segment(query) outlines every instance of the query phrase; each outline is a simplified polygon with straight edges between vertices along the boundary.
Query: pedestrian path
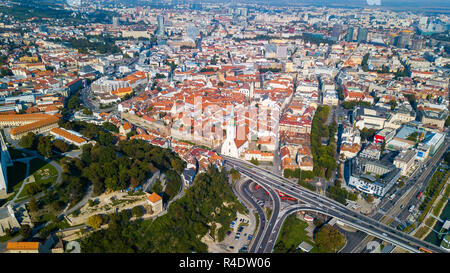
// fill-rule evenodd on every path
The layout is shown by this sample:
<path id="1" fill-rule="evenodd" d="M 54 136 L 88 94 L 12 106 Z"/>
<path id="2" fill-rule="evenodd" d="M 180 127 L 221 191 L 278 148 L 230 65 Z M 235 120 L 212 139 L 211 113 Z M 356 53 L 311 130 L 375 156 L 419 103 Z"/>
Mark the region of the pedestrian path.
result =
<path id="1" fill-rule="evenodd" d="M 19 197 L 26 184 L 28 184 L 28 183 L 30 179 L 29 175 L 30 165 L 30 160 L 34 158 L 35 157 L 31 157 L 24 159 L 20 160 L 16 160 L 25 163 L 27 167 L 26 166 L 26 171 L 25 178 L 19 190 L 12 200 L 8 203 L 11 205 L 14 205 L 15 200 Z"/>

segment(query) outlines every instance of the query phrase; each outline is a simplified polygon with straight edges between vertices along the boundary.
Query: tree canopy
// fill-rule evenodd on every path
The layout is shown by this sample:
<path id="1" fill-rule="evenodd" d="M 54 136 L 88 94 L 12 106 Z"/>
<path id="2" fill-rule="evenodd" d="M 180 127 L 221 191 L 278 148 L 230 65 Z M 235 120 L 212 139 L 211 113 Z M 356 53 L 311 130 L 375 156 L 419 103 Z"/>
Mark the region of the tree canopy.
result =
<path id="1" fill-rule="evenodd" d="M 318 231 L 315 235 L 314 239 L 317 245 L 319 252 L 324 253 L 335 253 L 341 249 L 345 244 L 346 239 L 344 235 L 337 230 L 338 229 L 329 225 L 323 225 Z"/>
<path id="2" fill-rule="evenodd" d="M 315 176 L 322 176 L 327 173 L 327 180 L 330 173 L 336 169 L 337 165 L 335 158 L 336 145 L 334 135 L 337 129 L 337 124 L 335 124 L 332 121 L 328 127 L 326 124 L 330 110 L 330 108 L 326 105 L 320 106 L 317 109 L 312 122 L 312 126 L 310 138 L 311 140 L 311 148 L 313 157 L 314 167 L 313 171 Z M 321 143 L 322 138 L 329 138 L 329 145 L 326 146 Z M 331 171 L 325 172 L 328 168 Z"/>
<path id="3" fill-rule="evenodd" d="M 200 239 L 209 232 L 214 238 L 216 223 L 222 225 L 218 230 L 218 240 L 223 240 L 231 222 L 236 217 L 236 211 L 245 212 L 243 205 L 239 203 L 234 195 L 228 182 L 228 173 L 224 170 L 220 170 L 212 165 L 207 171 L 198 175 L 194 181 L 194 185 L 187 190 L 185 196 L 171 204 L 168 213 L 154 220 L 144 220 L 128 221 L 132 213 L 124 211 L 118 214 L 110 215 L 109 225 L 107 229 L 97 231 L 82 239 L 81 244 L 82 251 L 88 253 L 111 253 L 115 252 L 126 253 L 159 253 L 180 252 L 184 253 L 197 252 L 207 252 L 207 247 Z"/>

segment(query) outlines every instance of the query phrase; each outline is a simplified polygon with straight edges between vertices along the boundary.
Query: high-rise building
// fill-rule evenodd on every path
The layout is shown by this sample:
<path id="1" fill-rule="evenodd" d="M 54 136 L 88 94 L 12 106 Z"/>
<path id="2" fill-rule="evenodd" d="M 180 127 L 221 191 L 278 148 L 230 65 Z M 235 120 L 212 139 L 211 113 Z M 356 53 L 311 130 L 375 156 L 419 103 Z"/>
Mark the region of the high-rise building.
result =
<path id="1" fill-rule="evenodd" d="M 354 41 L 353 40 L 354 27 L 353 29 L 353 27 L 349 27 L 347 30 L 345 38 L 345 41 L 350 42 Z"/>
<path id="2" fill-rule="evenodd" d="M 194 41 L 196 40 L 197 36 L 200 32 L 199 32 L 198 28 L 193 25 L 188 25 L 186 28 L 186 36 Z"/>
<path id="3" fill-rule="evenodd" d="M 193 3 L 192 5 L 192 9 L 195 10 L 201 10 L 202 8 L 202 4 L 200 3 Z"/>
<path id="4" fill-rule="evenodd" d="M 414 50 L 419 51 L 423 49 L 423 43 L 424 43 L 423 39 L 414 39 L 412 42 L 412 47 L 410 47 Z"/>
<path id="5" fill-rule="evenodd" d="M 397 46 L 401 48 L 407 48 L 405 47 L 409 46 L 412 34 L 412 32 L 408 30 L 404 30 L 400 32 L 400 36 L 399 37 Z"/>
<path id="6" fill-rule="evenodd" d="M 119 25 L 119 18 L 117 17 L 113 17 L 112 20 L 113 27 L 116 27 L 116 29 Z"/>
<path id="7" fill-rule="evenodd" d="M 82 4 L 82 0 L 67 0 L 67 4 L 72 7 L 81 8 Z"/>
<path id="8" fill-rule="evenodd" d="M 159 36 L 163 36 L 164 34 L 164 16 L 160 15 L 158 15 L 157 19 L 158 23 L 157 34 Z"/>
<path id="9" fill-rule="evenodd" d="M 369 31 L 365 28 L 359 27 L 361 28 L 358 28 L 357 42 L 366 42 L 367 40 L 368 32 Z"/>
<path id="10" fill-rule="evenodd" d="M 342 29 L 342 25 L 338 24 L 335 24 L 333 27 L 332 31 L 332 35 L 331 35 L 333 40 L 336 41 L 338 41 L 343 28 Z"/>
<path id="11" fill-rule="evenodd" d="M 242 16 L 246 17 L 248 12 L 248 9 L 246 8 L 240 8 L 239 11 L 240 16 Z"/>
<path id="12" fill-rule="evenodd" d="M 419 25 L 422 26 L 426 26 L 428 21 L 428 17 L 421 17 L 419 21 Z"/>

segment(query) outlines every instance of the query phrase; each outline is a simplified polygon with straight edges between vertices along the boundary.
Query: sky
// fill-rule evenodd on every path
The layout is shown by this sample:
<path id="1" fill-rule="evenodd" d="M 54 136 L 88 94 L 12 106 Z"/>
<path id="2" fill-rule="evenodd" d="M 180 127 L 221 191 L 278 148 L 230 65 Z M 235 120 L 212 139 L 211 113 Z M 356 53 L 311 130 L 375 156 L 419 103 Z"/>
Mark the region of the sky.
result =
<path id="1" fill-rule="evenodd" d="M 381 2 L 381 6 L 396 7 L 420 7 L 433 8 L 438 6 L 441 7 L 450 7 L 450 0 L 245 0 L 241 2 L 275 3 L 279 2 L 284 3 L 295 3 L 312 4 L 319 5 L 344 6 L 353 6 L 351 7 L 360 6 L 366 6 L 370 3 L 376 3 Z M 219 2 L 224 0 L 215 0 Z M 208 0 L 204 1 L 208 3 Z"/>

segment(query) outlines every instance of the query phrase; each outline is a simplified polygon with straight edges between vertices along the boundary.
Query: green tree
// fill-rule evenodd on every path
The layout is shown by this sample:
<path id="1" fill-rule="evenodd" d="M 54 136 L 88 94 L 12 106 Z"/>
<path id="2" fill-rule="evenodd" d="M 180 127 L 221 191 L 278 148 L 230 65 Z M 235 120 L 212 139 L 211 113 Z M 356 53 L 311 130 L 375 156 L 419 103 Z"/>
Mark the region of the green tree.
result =
<path id="1" fill-rule="evenodd" d="M 97 215 L 93 215 L 88 218 L 87 225 L 95 229 L 97 229 L 102 225 L 103 221 L 103 220 L 101 216 L 96 214 Z"/>
<path id="2" fill-rule="evenodd" d="M 133 216 L 138 218 L 143 216 L 143 210 L 141 206 L 136 206 L 132 208 L 132 214 Z"/>
<path id="3" fill-rule="evenodd" d="M 114 191 L 119 190 L 119 185 L 116 177 L 107 177 L 104 183 L 106 188 Z"/>
<path id="4" fill-rule="evenodd" d="M 19 234 L 24 238 L 22 239 L 26 239 L 31 236 L 32 232 L 32 230 L 30 226 L 31 225 L 25 224 L 23 225 L 22 225 L 19 231 Z"/>
<path id="5" fill-rule="evenodd" d="M 32 196 L 36 194 L 37 193 L 41 192 L 44 188 L 45 187 L 41 184 L 37 183 L 31 183 L 30 185 L 29 183 L 25 189 L 25 193 L 29 196 Z"/>
<path id="6" fill-rule="evenodd" d="M 324 253 L 335 253 L 341 249 L 345 244 L 345 236 L 339 232 L 336 228 L 329 225 L 323 225 L 318 231 L 315 235 L 314 238 L 318 248 L 319 252 Z"/>
<path id="7" fill-rule="evenodd" d="M 152 192 L 159 194 L 162 190 L 162 188 L 161 181 L 159 179 L 157 179 L 151 189 L 151 193 Z"/>
<path id="8" fill-rule="evenodd" d="M 240 172 L 236 170 L 234 168 L 230 170 L 231 178 L 232 178 L 232 182 L 238 181 L 241 177 L 241 176 Z"/>
<path id="9" fill-rule="evenodd" d="M 251 163 L 255 165 L 259 165 L 259 162 L 257 158 L 252 158 L 250 161 Z"/>
<path id="10" fill-rule="evenodd" d="M 381 145 L 381 151 L 380 151 L 382 155 L 384 153 L 386 145 L 386 141 L 384 139 Z"/>
<path id="11" fill-rule="evenodd" d="M 29 207 L 30 212 L 37 212 L 39 209 L 39 204 L 37 200 L 33 197 L 31 197 L 28 204 L 28 209 Z"/>
<path id="12" fill-rule="evenodd" d="M 15 235 L 17 233 L 11 228 L 6 228 L 4 231 L 6 236 L 9 237 L 11 237 Z"/>
<path id="13" fill-rule="evenodd" d="M 36 135 L 33 133 L 31 132 L 26 135 L 22 136 L 19 142 L 19 145 L 24 148 L 29 149 L 33 149 L 36 143 Z"/>
<path id="14" fill-rule="evenodd" d="M 53 141 L 53 147 L 54 147 L 61 152 L 64 153 L 68 151 L 69 151 L 70 147 L 65 141 L 58 139 L 57 139 Z"/>
<path id="15" fill-rule="evenodd" d="M 77 109 L 79 108 L 81 103 L 81 99 L 78 96 L 74 95 L 72 96 L 71 96 L 67 104 L 68 109 L 72 110 Z"/>
<path id="16" fill-rule="evenodd" d="M 86 115 L 92 116 L 93 114 L 93 113 L 90 109 L 86 108 L 83 110 L 83 114 Z"/>
<path id="17" fill-rule="evenodd" d="M 49 136 L 41 136 L 40 138 L 39 136 L 38 142 L 37 149 L 40 154 L 46 157 L 51 157 L 52 155 L 52 148 L 51 137 Z"/>
<path id="18" fill-rule="evenodd" d="M 199 240 L 205 235 L 212 232 L 211 222 L 221 226 L 217 231 L 217 239 L 223 238 L 236 215 L 237 211 L 244 213 L 246 208 L 237 200 L 228 184 L 228 172 L 212 166 L 204 172 L 197 175 L 193 186 L 188 189 L 183 197 L 171 204 L 168 213 L 152 221 L 150 226 L 148 221 L 128 221 L 129 214 L 111 215 L 108 228 L 103 230 L 97 230 L 81 240 L 81 250 L 88 253 L 97 252 L 156 252 L 160 253 L 175 252 L 207 252 L 207 246 Z"/>
<path id="19" fill-rule="evenodd" d="M 367 52 L 363 57 L 361 64 L 361 66 L 364 72 L 365 72 L 369 71 L 368 64 L 368 60 L 370 56 L 369 52 L 368 54 Z"/>
<path id="20" fill-rule="evenodd" d="M 114 139 L 113 135 L 111 133 L 107 132 L 100 131 L 99 134 L 99 138 L 98 136 L 99 142 L 100 144 L 106 146 L 111 145 L 113 143 Z"/>
<path id="21" fill-rule="evenodd" d="M 447 152 L 445 155 L 445 160 L 447 164 L 450 164 L 450 152 Z"/>
<path id="22" fill-rule="evenodd" d="M 397 105 L 397 102 L 395 100 L 391 100 L 389 103 L 390 107 L 391 105 L 391 110 L 394 110 Z"/>
<path id="23" fill-rule="evenodd" d="M 105 128 L 107 130 L 115 133 L 119 133 L 119 128 L 112 123 L 108 122 L 104 122 L 102 125 L 104 129 Z"/>
<path id="24" fill-rule="evenodd" d="M 172 159 L 171 160 L 171 164 L 175 171 L 179 174 L 181 174 L 185 168 L 185 164 L 182 163 L 185 163 L 181 160 L 174 158 Z"/>
<path id="25" fill-rule="evenodd" d="M 445 127 L 448 127 L 450 124 L 450 115 L 449 115 L 446 120 L 445 123 Z"/>
<path id="26" fill-rule="evenodd" d="M 416 142 L 419 134 L 417 133 L 419 132 L 414 132 L 410 134 L 406 139 L 412 141 Z"/>

